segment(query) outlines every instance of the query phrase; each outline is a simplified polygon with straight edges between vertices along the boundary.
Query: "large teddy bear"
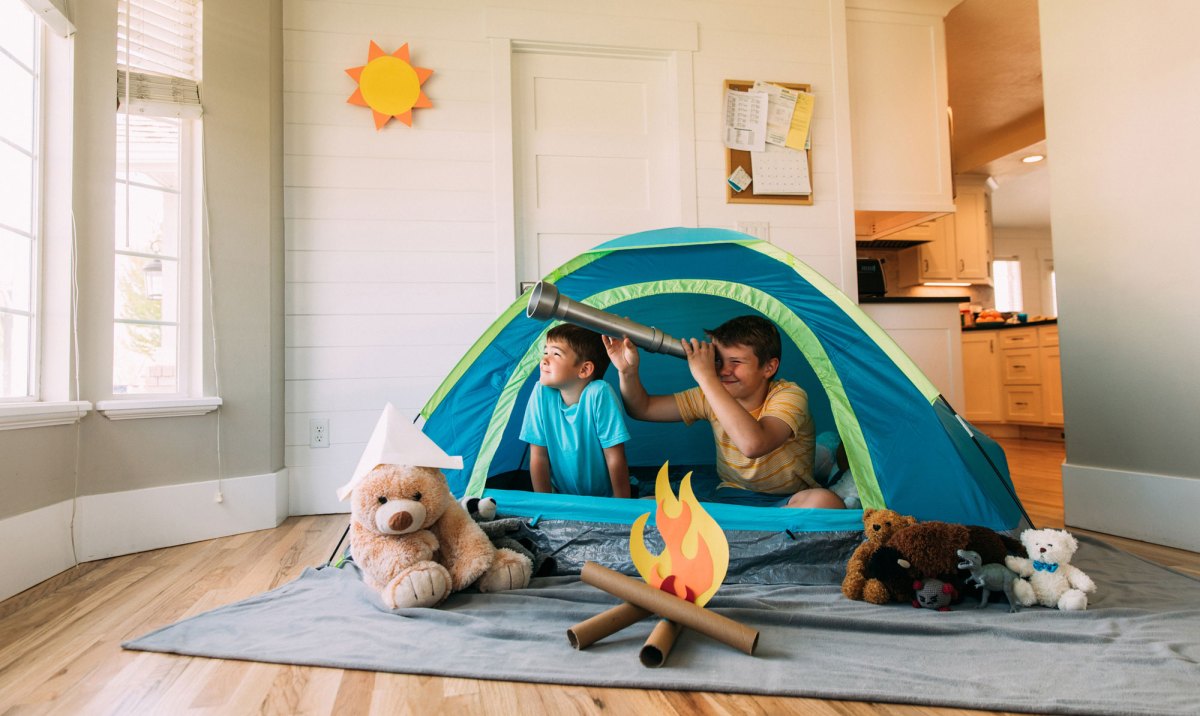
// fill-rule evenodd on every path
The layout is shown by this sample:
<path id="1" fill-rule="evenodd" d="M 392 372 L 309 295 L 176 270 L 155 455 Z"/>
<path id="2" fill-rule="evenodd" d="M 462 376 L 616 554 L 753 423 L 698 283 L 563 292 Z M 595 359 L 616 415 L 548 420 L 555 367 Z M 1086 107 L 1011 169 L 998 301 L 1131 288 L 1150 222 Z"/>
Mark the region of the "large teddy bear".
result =
<path id="1" fill-rule="evenodd" d="M 885 595 L 880 591 L 885 587 L 877 580 L 869 580 L 865 573 L 867 563 L 873 554 L 899 529 L 916 524 L 916 520 L 912 517 L 903 515 L 890 510 L 868 508 L 863 511 L 864 532 L 867 539 L 857 547 L 849 560 L 842 586 L 842 592 L 848 599 L 863 600 L 875 603 L 885 603 L 890 600 L 890 595 Z"/>
<path id="2" fill-rule="evenodd" d="M 1024 607 L 1039 604 L 1064 610 L 1085 610 L 1088 602 L 1087 594 L 1095 590 L 1095 583 L 1085 573 L 1069 563 L 1078 546 L 1076 539 L 1066 531 L 1053 529 L 1029 530 L 1022 532 L 1020 539 L 1030 558 L 1009 556 L 1005 560 L 1006 566 L 1025 579 L 1016 580 L 1012 587 L 1017 599 Z"/>
<path id="3" fill-rule="evenodd" d="M 354 485 L 352 493 L 350 546 L 354 562 L 362 569 L 365 582 L 380 592 L 388 608 L 437 606 L 451 593 L 475 585 L 482 593 L 527 587 L 531 574 L 530 559 L 509 549 L 496 549 L 486 535 L 451 494 L 442 473 L 435 468 L 380 464 Z"/>
<path id="4" fill-rule="evenodd" d="M 868 559 L 864 572 L 868 580 L 877 580 L 880 588 L 863 598 L 875 604 L 885 604 L 889 601 L 910 602 L 914 597 L 913 580 L 925 580 L 933 578 L 952 583 L 960 579 L 958 550 L 970 550 L 978 553 L 985 564 L 1002 562 L 1009 552 L 1021 554 L 1025 548 L 1015 539 L 985 527 L 930 521 L 900 528 Z"/>

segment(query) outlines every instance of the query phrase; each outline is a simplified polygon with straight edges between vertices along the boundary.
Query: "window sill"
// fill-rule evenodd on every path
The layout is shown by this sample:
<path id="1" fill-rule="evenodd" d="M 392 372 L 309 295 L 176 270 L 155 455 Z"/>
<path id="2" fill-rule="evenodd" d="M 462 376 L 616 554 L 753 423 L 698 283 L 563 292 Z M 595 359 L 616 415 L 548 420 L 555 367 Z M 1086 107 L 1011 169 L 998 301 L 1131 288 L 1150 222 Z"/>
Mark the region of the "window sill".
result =
<path id="1" fill-rule="evenodd" d="M 100 401 L 96 403 L 96 410 L 111 420 L 120 420 L 154 418 L 196 416 L 204 415 L 217 409 L 223 403 L 220 397 L 206 397 L 204 398 L 181 398 L 130 400 L 114 400 Z"/>
<path id="2" fill-rule="evenodd" d="M 38 402 L 0 405 L 0 430 L 11 430 L 73 424 L 77 422 L 92 409 L 92 403 L 84 401 L 62 401 L 58 402 Z"/>

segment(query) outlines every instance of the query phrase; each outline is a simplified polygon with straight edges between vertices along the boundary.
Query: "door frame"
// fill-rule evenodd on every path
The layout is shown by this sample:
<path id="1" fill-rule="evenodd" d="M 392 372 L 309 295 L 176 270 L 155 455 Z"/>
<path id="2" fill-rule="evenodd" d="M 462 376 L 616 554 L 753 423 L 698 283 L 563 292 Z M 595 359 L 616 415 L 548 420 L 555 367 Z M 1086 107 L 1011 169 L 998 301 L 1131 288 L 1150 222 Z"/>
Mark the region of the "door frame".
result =
<path id="1" fill-rule="evenodd" d="M 698 50 L 698 28 L 695 22 L 651 20 L 607 17 L 598 22 L 596 16 L 583 16 L 571 13 L 530 11 L 489 8 L 486 25 L 490 46 L 492 73 L 494 208 L 496 260 L 496 311 L 504 311 L 518 295 L 516 220 L 515 155 L 513 132 L 512 55 L 517 52 L 535 52 L 652 58 L 665 60 L 668 89 L 676 106 L 676 153 L 679 172 L 679 226 L 697 227 L 697 215 L 693 53 Z"/>

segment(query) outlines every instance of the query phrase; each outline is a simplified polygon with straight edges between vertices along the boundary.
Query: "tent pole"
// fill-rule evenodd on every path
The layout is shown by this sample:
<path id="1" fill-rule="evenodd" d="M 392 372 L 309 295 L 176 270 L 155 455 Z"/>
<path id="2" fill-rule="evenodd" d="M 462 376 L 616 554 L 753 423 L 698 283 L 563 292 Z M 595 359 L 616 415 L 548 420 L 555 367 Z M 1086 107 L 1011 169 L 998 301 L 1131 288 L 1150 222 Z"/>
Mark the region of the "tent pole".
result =
<path id="1" fill-rule="evenodd" d="M 348 520 L 347 525 L 340 538 L 336 544 L 326 564 L 331 566 L 341 546 L 345 541 L 351 526 Z"/>
<path id="2" fill-rule="evenodd" d="M 1026 522 L 1032 528 L 1036 530 L 1036 526 L 1024 508 L 1009 480 L 1005 480 L 1000 471 L 976 437 L 975 432 L 968 428 L 966 423 L 963 419 L 943 397 L 939 395 L 938 399 L 955 417 L 966 431 L 977 448 L 992 469 L 997 479 L 1014 500 Z"/>

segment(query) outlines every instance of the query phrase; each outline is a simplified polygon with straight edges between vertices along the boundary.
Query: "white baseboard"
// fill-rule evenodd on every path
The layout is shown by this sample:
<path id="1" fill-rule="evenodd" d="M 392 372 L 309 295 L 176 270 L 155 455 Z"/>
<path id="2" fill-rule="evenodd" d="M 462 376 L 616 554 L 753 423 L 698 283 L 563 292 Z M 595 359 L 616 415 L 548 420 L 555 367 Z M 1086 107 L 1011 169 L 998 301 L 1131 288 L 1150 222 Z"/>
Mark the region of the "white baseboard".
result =
<path id="1" fill-rule="evenodd" d="M 1064 511 L 1067 525 L 1167 546 L 1200 552 L 1200 521 L 1195 520 L 1196 507 L 1200 505 L 1200 479 L 1124 471 L 1065 463 L 1063 469 Z"/>
<path id="2" fill-rule="evenodd" d="M 289 467 L 289 488 L 290 502 L 289 509 L 291 515 L 306 515 L 348 513 L 350 509 L 349 501 L 342 502 L 337 499 L 336 492 L 349 478 L 349 474 L 342 470 L 335 470 L 317 467 Z"/>
<path id="3" fill-rule="evenodd" d="M 5 546 L 0 552 L 0 600 L 5 600 L 75 565 L 71 544 L 70 527 L 72 504 L 71 499 L 56 504 L 0 520 L 0 544 Z"/>
<path id="4" fill-rule="evenodd" d="M 76 541 L 79 561 L 87 561 L 138 552 L 278 526 L 287 515 L 285 510 L 288 473 L 286 468 L 274 473 L 220 480 L 221 502 L 216 501 L 217 481 L 213 480 L 80 497 L 76 520 Z"/>

